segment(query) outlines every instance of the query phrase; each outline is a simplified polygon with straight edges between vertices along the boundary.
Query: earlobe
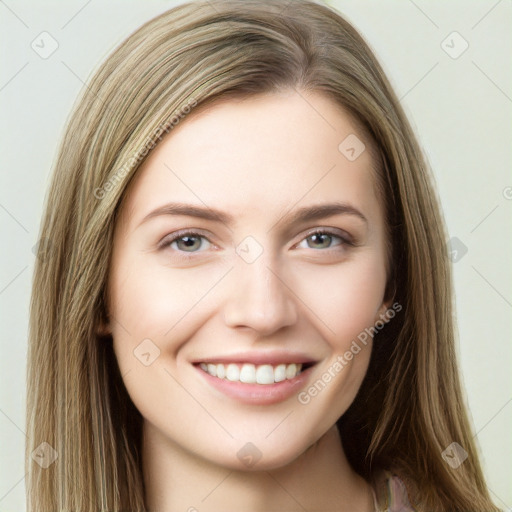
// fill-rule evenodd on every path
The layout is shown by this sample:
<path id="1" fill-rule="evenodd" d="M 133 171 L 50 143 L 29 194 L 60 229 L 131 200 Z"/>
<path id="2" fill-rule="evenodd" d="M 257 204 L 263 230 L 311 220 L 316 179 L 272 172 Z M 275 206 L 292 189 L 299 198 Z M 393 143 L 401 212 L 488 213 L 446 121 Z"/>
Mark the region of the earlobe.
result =
<path id="1" fill-rule="evenodd" d="M 98 310 L 99 311 L 96 323 L 96 335 L 99 337 L 108 337 L 112 336 L 111 320 L 109 315 L 108 298 L 107 293 L 104 291 L 101 298 Z"/>
<path id="2" fill-rule="evenodd" d="M 96 331 L 97 336 L 102 337 L 112 336 L 112 331 L 110 325 L 109 319 L 102 315 L 101 318 L 97 324 Z"/>
<path id="3" fill-rule="evenodd" d="M 390 316 L 389 313 L 390 309 L 392 309 L 392 305 L 396 295 L 396 280 L 388 280 L 385 290 L 383 301 L 379 309 L 374 322 L 380 321 L 381 322 L 388 323 L 389 321 L 394 315 Z"/>
<path id="4" fill-rule="evenodd" d="M 386 323 L 390 320 L 389 316 L 387 313 L 391 306 L 391 301 L 387 301 L 382 303 L 381 307 L 380 307 L 374 320 L 374 323 L 378 322 L 378 321 Z"/>

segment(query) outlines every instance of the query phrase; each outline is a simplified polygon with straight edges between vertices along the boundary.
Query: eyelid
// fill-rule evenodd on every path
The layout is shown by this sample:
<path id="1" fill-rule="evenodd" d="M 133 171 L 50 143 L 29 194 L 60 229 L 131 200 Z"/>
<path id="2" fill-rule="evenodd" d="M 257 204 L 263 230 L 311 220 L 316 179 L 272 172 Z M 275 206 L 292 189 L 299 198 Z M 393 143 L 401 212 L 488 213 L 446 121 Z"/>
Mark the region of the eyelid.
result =
<path id="1" fill-rule="evenodd" d="M 202 238 L 206 239 L 210 244 L 215 245 L 210 239 L 208 235 L 202 230 L 198 229 L 182 229 L 167 235 L 158 243 L 157 248 L 159 249 L 163 249 L 169 246 L 174 242 L 186 236 Z M 184 254 L 188 254 L 184 251 L 176 251 Z"/>
<path id="2" fill-rule="evenodd" d="M 354 246 L 356 245 L 356 241 L 353 236 L 346 231 L 339 228 L 325 227 L 320 226 L 311 229 L 300 235 L 301 238 L 292 246 L 294 247 L 304 240 L 315 234 L 321 234 L 339 237 L 342 241 L 342 245 L 343 244 Z"/>
<path id="3" fill-rule="evenodd" d="M 341 241 L 341 245 L 346 245 L 355 246 L 356 242 L 350 234 L 344 230 L 338 228 L 317 226 L 308 230 L 304 233 L 301 234 L 299 240 L 292 244 L 292 248 L 297 246 L 299 243 L 316 234 L 320 234 L 338 237 Z M 186 236 L 202 238 L 206 239 L 212 246 L 217 246 L 210 239 L 210 235 L 207 235 L 204 230 L 191 228 L 187 229 L 185 228 L 169 234 L 164 237 L 158 244 L 157 249 L 163 249 L 170 246 L 174 242 Z M 175 251 L 185 257 L 192 257 L 193 254 L 203 252 L 205 251 L 194 251 L 190 252 L 184 251 Z M 334 248 L 328 248 L 326 249 L 322 249 L 322 251 L 327 251 Z"/>

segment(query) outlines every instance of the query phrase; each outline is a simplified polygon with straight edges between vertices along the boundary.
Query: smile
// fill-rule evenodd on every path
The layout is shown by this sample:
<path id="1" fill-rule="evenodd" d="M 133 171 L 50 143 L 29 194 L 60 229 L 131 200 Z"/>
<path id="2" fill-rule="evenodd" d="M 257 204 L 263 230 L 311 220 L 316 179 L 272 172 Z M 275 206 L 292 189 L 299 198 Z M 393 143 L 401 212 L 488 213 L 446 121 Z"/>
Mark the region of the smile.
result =
<path id="1" fill-rule="evenodd" d="M 201 363 L 199 365 L 202 370 L 210 375 L 219 379 L 224 379 L 233 382 L 238 382 L 250 384 L 270 385 L 295 378 L 303 371 L 303 364 L 299 363 L 295 363 L 272 365 L 268 364 L 256 365 L 248 363 L 235 363 L 223 364 Z"/>
<path id="2" fill-rule="evenodd" d="M 193 365 L 202 377 L 204 382 L 218 392 L 239 402 L 252 405 L 270 405 L 285 401 L 298 393 L 307 383 L 310 378 L 316 364 L 312 362 L 294 363 L 285 363 L 281 362 L 274 364 L 262 363 L 264 364 L 242 363 L 197 362 Z"/>

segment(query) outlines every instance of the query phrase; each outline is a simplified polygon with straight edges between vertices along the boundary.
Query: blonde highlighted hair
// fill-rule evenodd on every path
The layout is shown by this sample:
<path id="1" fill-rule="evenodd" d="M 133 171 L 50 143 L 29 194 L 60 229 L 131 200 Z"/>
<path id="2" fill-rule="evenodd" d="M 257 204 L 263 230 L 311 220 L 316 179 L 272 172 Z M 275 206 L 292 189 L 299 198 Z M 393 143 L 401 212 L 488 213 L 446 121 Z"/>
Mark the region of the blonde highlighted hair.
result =
<path id="1" fill-rule="evenodd" d="M 35 268 L 31 306 L 27 391 L 27 511 L 145 511 L 140 447 L 142 419 L 126 392 L 110 341 L 98 335 L 97 326 L 106 318 L 105 295 L 116 217 L 126 189 L 150 149 L 178 122 L 186 122 L 186 110 L 219 100 L 291 89 L 321 92 L 353 115 L 377 149 L 379 162 L 378 183 L 385 206 L 390 245 L 391 265 L 387 294 L 404 308 L 375 338 L 370 367 L 353 405 L 337 422 L 349 461 L 356 471 L 371 481 L 380 469 L 393 469 L 409 486 L 411 502 L 418 511 L 497 511 L 488 495 L 462 395 L 455 351 L 450 264 L 445 251 L 446 234 L 429 168 L 399 102 L 377 60 L 358 32 L 334 10 L 316 2 L 301 0 L 218 0 L 192 2 L 168 11 L 143 25 L 116 49 L 94 74 L 70 118 L 55 166 L 40 232 L 47 241 Z M 441 452 L 456 440 L 470 455 L 456 471 L 443 461 Z M 31 453 L 45 441 L 59 456 L 47 469 L 34 462 Z"/>

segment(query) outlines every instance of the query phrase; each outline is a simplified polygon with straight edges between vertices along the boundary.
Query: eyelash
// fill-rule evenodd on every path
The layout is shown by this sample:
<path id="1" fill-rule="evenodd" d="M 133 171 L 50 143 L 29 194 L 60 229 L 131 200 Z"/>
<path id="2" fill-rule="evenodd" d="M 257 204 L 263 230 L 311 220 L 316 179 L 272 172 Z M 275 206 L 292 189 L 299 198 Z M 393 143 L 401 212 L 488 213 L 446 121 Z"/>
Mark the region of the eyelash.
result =
<path id="1" fill-rule="evenodd" d="M 355 247 L 356 243 L 349 239 L 326 229 L 315 229 L 307 234 L 304 238 L 302 238 L 298 244 L 316 235 L 324 236 L 326 235 L 340 240 L 340 243 L 324 249 L 315 249 L 317 250 L 326 251 L 335 250 L 335 247 L 341 247 L 346 246 Z M 204 234 L 197 231 L 181 231 L 174 234 L 171 239 L 164 239 L 157 248 L 162 249 L 170 248 L 171 244 L 183 238 L 189 237 L 192 238 L 199 238 L 207 240 L 211 245 L 212 243 Z M 180 256 L 186 259 L 193 258 L 196 253 L 202 251 L 195 251 L 189 252 L 176 249 Z M 314 250 L 314 248 L 308 248 Z"/>

